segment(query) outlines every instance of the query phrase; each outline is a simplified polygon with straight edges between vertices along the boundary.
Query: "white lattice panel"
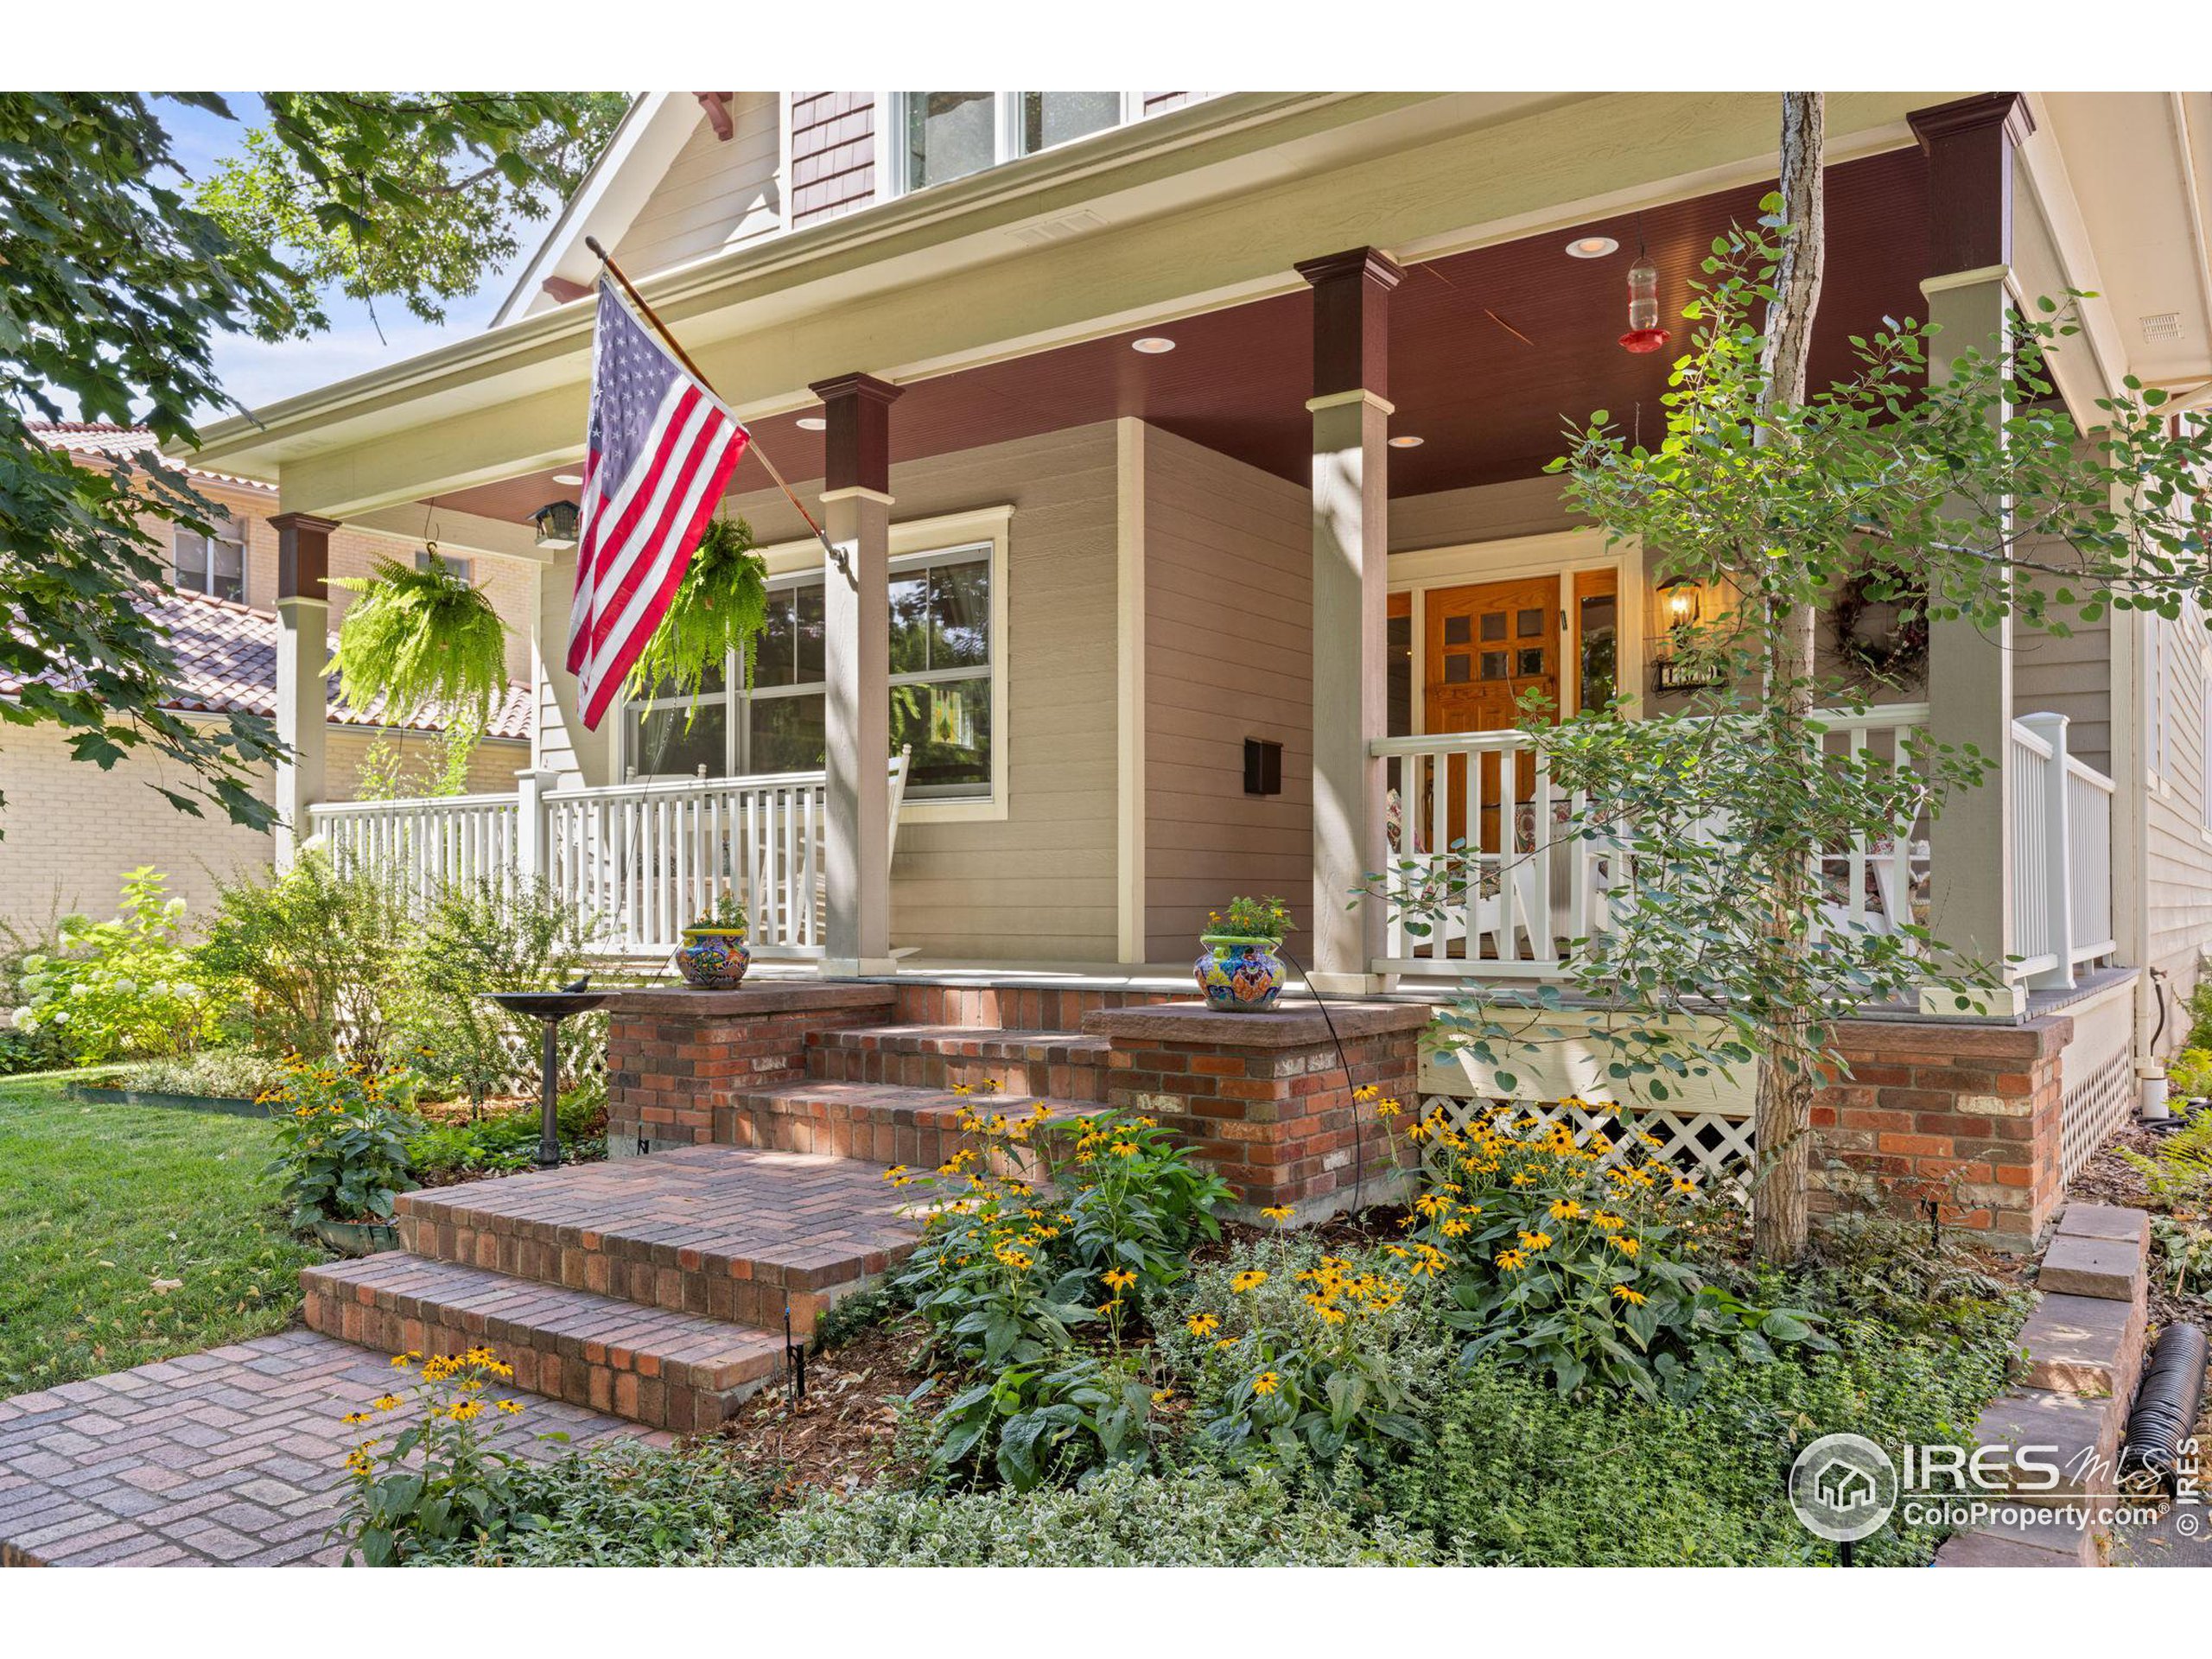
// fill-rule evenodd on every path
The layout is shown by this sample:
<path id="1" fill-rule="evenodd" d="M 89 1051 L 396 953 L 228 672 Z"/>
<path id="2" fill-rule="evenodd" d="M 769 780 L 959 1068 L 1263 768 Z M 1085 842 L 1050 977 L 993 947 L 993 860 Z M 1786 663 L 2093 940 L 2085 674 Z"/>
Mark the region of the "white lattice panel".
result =
<path id="1" fill-rule="evenodd" d="M 2131 1109 L 2134 1077 L 2129 1054 L 2126 1051 L 2108 1055 L 2080 1079 L 2066 1077 L 2061 1115 L 2061 1184 L 2068 1184 L 2088 1160 L 2122 1122 Z"/>
<path id="2" fill-rule="evenodd" d="M 1652 1109 L 1625 1116 L 1604 1103 L 1514 1103 L 1511 1109 L 1520 1118 L 1533 1116 L 1548 1122 L 1564 1122 L 1573 1129 L 1577 1144 L 1586 1144 L 1593 1135 L 1603 1134 L 1613 1147 L 1599 1160 L 1602 1167 L 1621 1161 L 1637 1128 L 1661 1142 L 1656 1155 L 1671 1165 L 1695 1173 L 1708 1187 L 1716 1182 L 1740 1190 L 1754 1156 L 1751 1121 L 1708 1113 L 1677 1113 Z M 1422 1097 L 1423 1114 L 1440 1109 L 1454 1123 L 1463 1127 L 1492 1109 L 1492 1103 L 1478 1098 L 1438 1093 Z"/>

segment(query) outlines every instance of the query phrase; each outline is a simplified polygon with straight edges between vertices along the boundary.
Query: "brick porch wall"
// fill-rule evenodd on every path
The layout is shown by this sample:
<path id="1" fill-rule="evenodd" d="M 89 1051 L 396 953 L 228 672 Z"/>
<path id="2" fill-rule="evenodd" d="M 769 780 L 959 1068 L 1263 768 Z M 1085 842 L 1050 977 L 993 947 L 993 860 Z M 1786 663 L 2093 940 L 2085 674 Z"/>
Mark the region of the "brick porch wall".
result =
<path id="1" fill-rule="evenodd" d="M 617 1157 L 712 1141 L 716 1111 L 753 1087 L 806 1076 L 807 1034 L 813 1031 L 879 1022 L 888 1017 L 895 995 L 889 986 L 797 982 L 720 991 L 649 990 L 620 993 L 608 1006 L 608 1129 L 610 1154 Z"/>
<path id="2" fill-rule="evenodd" d="M 1872 1188 L 1890 1209 L 1919 1214 L 1930 1198 L 1939 1201 L 1944 1223 L 1988 1234 L 1994 1243 L 2026 1248 L 2050 1224 L 2061 1200 L 2062 1052 L 2073 1033 L 2073 1020 L 2056 1014 L 2013 1027 L 1959 1022 L 1852 1021 L 1840 1027 L 1840 1045 L 1852 1072 L 1825 1090 L 1812 1115 L 1819 1141 L 1809 1207 L 1816 1216 L 1850 1207 L 1845 1188 Z"/>
<path id="3" fill-rule="evenodd" d="M 1199 1003 L 1101 1012 L 1085 1017 L 1084 1029 L 1109 1037 L 1106 1097 L 1116 1108 L 1155 1118 L 1185 1139 L 1236 1190 L 1236 1211 L 1249 1217 L 1264 1206 L 1289 1205 L 1301 1221 L 1319 1219 L 1360 1198 L 1368 1203 L 1396 1196 L 1402 1168 L 1400 1147 L 1369 1105 L 1355 1103 L 1351 1091 L 1367 1084 L 1417 1108 L 1418 1046 L 1431 1012 L 1424 1007 L 1394 1004 L 1332 1004 L 1327 1019 L 1313 1008 L 1269 1014 L 1213 1014 Z"/>

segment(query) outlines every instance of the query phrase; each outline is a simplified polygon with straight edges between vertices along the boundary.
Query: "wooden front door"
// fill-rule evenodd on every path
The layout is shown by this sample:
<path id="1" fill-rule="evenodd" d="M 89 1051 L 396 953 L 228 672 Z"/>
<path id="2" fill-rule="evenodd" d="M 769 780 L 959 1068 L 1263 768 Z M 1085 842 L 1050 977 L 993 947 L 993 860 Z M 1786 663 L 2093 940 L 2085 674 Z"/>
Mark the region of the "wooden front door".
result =
<path id="1" fill-rule="evenodd" d="M 1555 717 L 1560 698 L 1559 578 L 1550 575 L 1430 589 L 1426 593 L 1425 728 L 1429 733 L 1503 731 L 1527 721 L 1519 701 L 1533 690 L 1542 693 Z M 1486 755 L 1481 761 L 1479 847 L 1486 852 L 1500 851 L 1497 804 L 1501 794 L 1498 757 Z M 1452 767 L 1448 808 L 1451 839 L 1475 841 L 1467 822 L 1465 779 L 1460 767 Z M 1524 752 L 1516 761 L 1514 798 L 1523 804 L 1530 799 L 1535 787 L 1535 756 Z"/>

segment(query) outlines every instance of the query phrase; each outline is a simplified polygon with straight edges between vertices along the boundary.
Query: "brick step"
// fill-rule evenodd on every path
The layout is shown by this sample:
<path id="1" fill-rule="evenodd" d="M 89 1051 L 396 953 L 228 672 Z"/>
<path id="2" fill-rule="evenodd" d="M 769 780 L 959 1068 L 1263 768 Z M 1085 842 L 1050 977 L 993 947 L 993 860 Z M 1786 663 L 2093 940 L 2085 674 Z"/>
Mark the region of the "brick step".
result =
<path id="1" fill-rule="evenodd" d="M 810 1039 L 809 1072 L 817 1078 L 944 1090 L 964 1084 L 980 1093 L 991 1084 L 1005 1095 L 1103 1103 L 1109 1039 L 1077 1032 L 1049 1032 L 936 1026 L 855 1027 L 815 1033 Z"/>
<path id="2" fill-rule="evenodd" d="M 1014 1118 L 1033 1116 L 1039 1098 L 1010 1093 L 959 1096 L 943 1090 L 823 1079 L 779 1084 L 746 1094 L 716 1113 L 716 1140 L 724 1144 L 817 1154 L 883 1166 L 899 1164 L 922 1170 L 941 1166 L 959 1151 L 976 1144 L 976 1137 L 959 1127 L 962 1116 L 969 1110 Z M 1082 1118 L 1102 1109 L 1096 1102 L 1046 1100 L 1048 1121 L 1057 1122 Z M 1033 1157 L 1001 1164 L 999 1172 L 1032 1179 L 1038 1173 Z"/>
<path id="3" fill-rule="evenodd" d="M 912 1249 L 920 1230 L 905 1213 L 912 1197 L 885 1185 L 879 1167 L 836 1159 L 727 1146 L 699 1146 L 617 1160 L 410 1192 L 398 1199 L 396 1217 L 404 1246 L 419 1255 L 657 1308 L 780 1331 L 787 1308 L 795 1334 L 808 1335 L 823 1307 L 882 1274 Z"/>
<path id="4" fill-rule="evenodd" d="M 685 1433 L 711 1429 L 778 1374 L 782 1363 L 783 1338 L 760 1330 L 504 1275 L 474 1267 L 393 1252 L 303 1270 L 306 1322 L 314 1330 L 386 1352 L 454 1353 L 480 1343 L 515 1369 L 515 1387 L 616 1414 L 652 1427 Z"/>

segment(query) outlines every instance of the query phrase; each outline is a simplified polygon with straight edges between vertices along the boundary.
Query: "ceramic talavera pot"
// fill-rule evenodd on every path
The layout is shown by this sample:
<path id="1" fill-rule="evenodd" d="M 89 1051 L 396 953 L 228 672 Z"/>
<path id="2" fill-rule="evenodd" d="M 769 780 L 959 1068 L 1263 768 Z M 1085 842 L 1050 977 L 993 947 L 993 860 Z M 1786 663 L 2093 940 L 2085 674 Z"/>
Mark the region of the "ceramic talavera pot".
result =
<path id="1" fill-rule="evenodd" d="M 694 988 L 704 989 L 730 989 L 740 986 L 749 966 L 750 954 L 743 930 L 708 927 L 686 927 L 683 931 L 683 943 L 675 954 L 676 963 L 686 982 Z"/>
<path id="2" fill-rule="evenodd" d="M 1205 950 L 1194 966 L 1197 982 L 1210 1007 L 1217 1012 L 1265 1012 L 1274 1008 L 1286 980 L 1286 966 L 1276 952 L 1281 941 L 1270 938 L 1208 934 L 1200 938 Z"/>

